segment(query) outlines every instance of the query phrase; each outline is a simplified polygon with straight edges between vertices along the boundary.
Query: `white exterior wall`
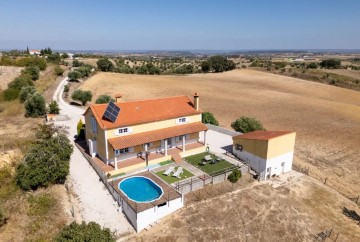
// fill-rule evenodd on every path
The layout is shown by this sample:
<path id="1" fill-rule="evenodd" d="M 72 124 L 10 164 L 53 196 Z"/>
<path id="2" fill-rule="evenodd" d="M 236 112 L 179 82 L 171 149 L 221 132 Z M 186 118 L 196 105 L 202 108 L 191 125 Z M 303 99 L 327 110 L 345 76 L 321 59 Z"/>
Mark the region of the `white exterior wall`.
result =
<path id="1" fill-rule="evenodd" d="M 269 159 L 266 163 L 266 169 L 269 167 L 271 167 L 271 171 L 270 176 L 274 175 L 280 175 L 283 173 L 285 173 L 291 171 L 292 169 L 293 152 L 288 152 L 288 153 Z M 284 171 L 282 171 L 281 163 L 284 162 L 285 162 Z"/>
<path id="2" fill-rule="evenodd" d="M 238 157 L 249 162 L 251 168 L 259 174 L 262 172 L 267 170 L 267 168 L 271 167 L 271 169 L 270 174 L 266 172 L 265 176 L 270 175 L 270 176 L 275 175 L 273 174 L 278 175 L 282 174 L 282 170 L 281 163 L 285 161 L 284 172 L 284 173 L 288 172 L 293 169 L 292 168 L 293 152 L 289 152 L 270 159 L 266 160 L 251 153 L 247 152 L 243 150 L 242 152 L 233 147 L 233 153 Z"/>
<path id="3" fill-rule="evenodd" d="M 183 201 L 184 201 L 183 195 L 182 197 L 172 200 L 165 205 L 160 207 L 156 206 L 147 210 L 144 211 L 137 214 L 132 209 L 123 199 L 122 202 L 122 209 L 124 213 L 135 228 L 136 231 L 139 232 L 151 224 L 160 219 L 166 216 L 183 207 L 184 205 Z"/>
<path id="4" fill-rule="evenodd" d="M 266 160 L 253 154 L 243 150 L 242 152 L 233 147 L 233 153 L 238 157 L 248 162 L 249 162 L 251 168 L 259 174 L 267 168 L 266 165 Z"/>

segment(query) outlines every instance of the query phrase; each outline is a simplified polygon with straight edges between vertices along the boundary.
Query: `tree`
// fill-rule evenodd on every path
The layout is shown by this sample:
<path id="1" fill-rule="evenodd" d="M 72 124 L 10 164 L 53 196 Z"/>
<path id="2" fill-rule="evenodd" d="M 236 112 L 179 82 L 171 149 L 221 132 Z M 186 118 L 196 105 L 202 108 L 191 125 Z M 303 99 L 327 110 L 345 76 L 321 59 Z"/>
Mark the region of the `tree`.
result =
<path id="1" fill-rule="evenodd" d="M 36 80 L 39 79 L 40 74 L 40 70 L 39 67 L 35 66 L 30 66 L 26 67 L 21 73 L 24 75 L 28 75 L 32 77 L 31 78 L 32 80 Z"/>
<path id="2" fill-rule="evenodd" d="M 33 95 L 36 91 L 36 88 L 33 86 L 25 86 L 27 87 L 23 87 L 20 92 L 19 96 L 21 104 L 22 103 L 23 103 L 27 100 L 29 96 Z"/>
<path id="3" fill-rule="evenodd" d="M 81 102 L 84 107 L 89 100 L 90 102 L 92 98 L 92 94 L 91 91 L 87 91 L 77 90 L 71 95 L 73 96 L 71 96 L 73 100 L 81 101 Z"/>
<path id="4" fill-rule="evenodd" d="M 50 102 L 48 106 L 49 114 L 59 114 L 60 110 L 58 103 L 54 100 L 51 102 Z"/>
<path id="5" fill-rule="evenodd" d="M 229 174 L 228 179 L 232 184 L 237 183 L 238 180 L 240 179 L 242 175 L 240 170 L 236 169 L 232 171 L 233 172 Z"/>
<path id="6" fill-rule="evenodd" d="M 82 76 L 83 75 L 79 72 L 75 70 L 76 71 L 72 71 L 68 73 L 68 78 L 71 80 L 75 81 L 81 78 Z"/>
<path id="7" fill-rule="evenodd" d="M 81 66 L 81 62 L 78 60 L 74 60 L 72 64 L 73 67 L 77 67 Z"/>
<path id="8" fill-rule="evenodd" d="M 202 71 L 205 72 L 213 71 L 214 72 L 220 72 L 227 71 L 235 69 L 236 65 L 232 60 L 228 60 L 226 57 L 218 55 L 217 55 L 209 58 L 208 60 L 203 62 L 202 65 Z"/>
<path id="9" fill-rule="evenodd" d="M 31 76 L 27 75 L 22 75 L 16 78 L 8 84 L 8 88 L 11 89 L 15 89 L 19 91 L 20 92 L 23 87 L 31 86 L 35 86 L 34 85 L 31 79 Z"/>
<path id="10" fill-rule="evenodd" d="M 59 64 L 61 60 L 61 57 L 59 53 L 57 52 L 55 53 L 49 54 L 47 60 L 50 62 L 54 63 Z"/>
<path id="11" fill-rule="evenodd" d="M 26 54 L 29 55 L 30 53 L 28 46 L 27 45 Z"/>
<path id="12" fill-rule="evenodd" d="M 55 74 L 58 76 L 62 76 L 64 72 L 64 70 L 59 66 L 55 66 L 54 69 Z"/>
<path id="13" fill-rule="evenodd" d="M 314 62 L 312 62 L 308 64 L 306 68 L 309 69 L 317 69 L 318 68 L 318 64 Z"/>
<path id="14" fill-rule="evenodd" d="M 110 101 L 114 101 L 112 102 L 116 101 L 110 96 L 105 94 L 103 95 L 101 95 L 97 98 L 96 103 L 96 104 L 100 104 L 109 103 Z"/>
<path id="15" fill-rule="evenodd" d="M 341 68 L 341 61 L 338 59 L 327 59 L 323 60 L 320 64 L 320 65 L 322 68 L 337 69 Z"/>
<path id="16" fill-rule="evenodd" d="M 78 71 L 81 75 L 81 77 L 88 77 L 90 75 L 91 71 L 92 68 L 88 66 L 81 66 L 77 68 L 76 71 Z"/>
<path id="17" fill-rule="evenodd" d="M 61 127 L 57 127 L 53 125 L 48 125 L 44 124 L 42 125 L 38 125 L 36 135 L 38 140 L 30 146 L 25 155 L 22 162 L 16 167 L 16 181 L 20 188 L 24 190 L 35 190 L 40 187 L 46 187 L 51 184 L 62 184 L 64 183 L 69 172 L 69 160 L 73 150 L 70 140 L 67 138 L 65 130 Z"/>
<path id="18" fill-rule="evenodd" d="M 263 126 L 260 121 L 259 121 L 254 118 L 252 118 L 243 116 L 232 123 L 231 122 L 231 127 L 236 131 L 244 133 L 246 133 L 258 130 L 265 130 Z"/>
<path id="19" fill-rule="evenodd" d="M 210 65 L 208 61 L 203 61 L 201 65 L 201 68 L 204 73 L 206 73 L 210 71 Z"/>
<path id="20" fill-rule="evenodd" d="M 65 59 L 70 57 L 69 56 L 66 52 L 64 53 L 62 53 L 61 57 Z"/>
<path id="21" fill-rule="evenodd" d="M 98 224 L 94 222 L 89 222 L 87 225 L 84 221 L 80 224 L 75 223 L 77 222 L 72 222 L 72 223 L 61 230 L 55 239 L 58 242 L 76 241 L 99 242 L 97 241 L 115 242 L 115 237 L 113 233 L 111 233 L 110 229 L 106 228 L 100 228 L 102 227 Z"/>
<path id="22" fill-rule="evenodd" d="M 37 92 L 32 95 L 29 96 L 25 102 L 24 106 L 26 111 L 25 116 L 27 117 L 31 117 L 35 118 L 43 116 L 46 114 L 46 109 L 45 100 L 43 96 L 39 93 Z"/>
<path id="23" fill-rule="evenodd" d="M 202 123 L 215 125 L 218 126 L 219 124 L 218 122 L 212 113 L 208 112 L 204 112 L 203 114 L 202 112 Z"/>
<path id="24" fill-rule="evenodd" d="M 114 67 L 112 62 L 108 59 L 106 58 L 102 58 L 97 61 L 98 70 L 99 68 L 101 71 L 108 72 L 112 71 Z"/>

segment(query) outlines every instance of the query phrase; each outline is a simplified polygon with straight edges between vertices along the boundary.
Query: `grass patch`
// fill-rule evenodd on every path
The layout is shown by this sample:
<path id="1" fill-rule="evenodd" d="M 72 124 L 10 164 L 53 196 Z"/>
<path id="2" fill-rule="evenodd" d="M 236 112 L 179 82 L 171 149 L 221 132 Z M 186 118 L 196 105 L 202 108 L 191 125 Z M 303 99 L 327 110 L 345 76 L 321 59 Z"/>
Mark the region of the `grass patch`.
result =
<path id="1" fill-rule="evenodd" d="M 34 216 L 46 215 L 56 204 L 56 199 L 52 196 L 49 194 L 42 194 L 44 195 L 40 195 L 36 196 L 32 195 L 28 198 L 28 201 L 30 206 L 29 211 L 29 215 L 36 215 Z"/>
<path id="2" fill-rule="evenodd" d="M 124 173 L 123 171 L 122 173 L 116 174 L 109 177 L 109 179 L 118 177 L 126 175 L 125 171 Z"/>
<path id="3" fill-rule="evenodd" d="M 173 161 L 172 160 L 169 160 L 161 162 L 158 164 L 161 166 L 167 165 L 173 163 Z"/>
<path id="4" fill-rule="evenodd" d="M 183 173 L 180 176 L 180 178 L 174 177 L 171 175 L 168 176 L 164 175 L 163 174 L 165 170 L 163 170 L 156 172 L 156 175 L 160 177 L 162 179 L 169 184 L 183 180 L 190 177 L 195 176 L 192 173 L 185 169 L 183 169 Z M 176 169 L 178 169 L 177 167 Z"/>
<path id="5" fill-rule="evenodd" d="M 196 167 L 208 174 L 216 173 L 229 168 L 233 167 L 234 165 L 230 163 L 223 159 L 218 162 L 214 163 L 216 164 L 211 164 L 209 161 L 207 164 L 203 165 L 202 164 L 201 165 L 202 161 L 206 155 L 210 155 L 206 152 L 198 154 L 192 156 L 186 157 L 186 161 Z M 210 154 L 213 159 L 216 159 L 216 156 L 212 154 Z"/>

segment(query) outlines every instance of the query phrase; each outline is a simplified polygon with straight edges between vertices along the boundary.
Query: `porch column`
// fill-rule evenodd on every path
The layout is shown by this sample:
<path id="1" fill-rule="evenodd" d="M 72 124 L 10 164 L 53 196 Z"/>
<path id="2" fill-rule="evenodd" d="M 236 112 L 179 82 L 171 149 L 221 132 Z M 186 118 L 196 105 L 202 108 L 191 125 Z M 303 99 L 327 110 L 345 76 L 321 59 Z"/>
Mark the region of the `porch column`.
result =
<path id="1" fill-rule="evenodd" d="M 182 151 L 185 152 L 186 151 L 185 148 L 185 143 L 186 145 L 185 139 L 185 135 L 183 135 L 182 138 Z"/>
<path id="2" fill-rule="evenodd" d="M 115 170 L 118 170 L 117 161 L 117 156 L 115 156 L 115 166 L 114 164 Z"/>
<path id="3" fill-rule="evenodd" d="M 206 135 L 207 131 L 204 131 L 204 145 L 206 145 Z"/>
<path id="4" fill-rule="evenodd" d="M 148 152 L 147 154 L 148 150 L 148 145 L 146 144 L 144 145 L 145 149 L 145 158 L 146 166 L 148 166 Z"/>
<path id="5" fill-rule="evenodd" d="M 165 150 L 165 156 L 167 156 L 167 152 L 168 144 L 167 139 L 164 140 Z"/>

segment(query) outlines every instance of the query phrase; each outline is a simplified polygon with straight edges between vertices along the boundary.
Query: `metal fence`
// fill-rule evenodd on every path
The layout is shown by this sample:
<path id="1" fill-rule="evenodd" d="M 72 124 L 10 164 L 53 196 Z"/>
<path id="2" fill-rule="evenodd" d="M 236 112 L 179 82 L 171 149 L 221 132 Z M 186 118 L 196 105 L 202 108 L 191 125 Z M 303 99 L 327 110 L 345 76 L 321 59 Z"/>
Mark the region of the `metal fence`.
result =
<path id="1" fill-rule="evenodd" d="M 193 177 L 190 179 L 183 181 L 177 182 L 175 185 L 175 189 L 182 194 L 184 194 L 201 189 L 206 185 L 209 184 L 213 185 L 219 183 L 224 182 L 233 171 L 234 170 L 241 170 L 241 166 L 235 166 L 222 171 L 221 171 L 208 175 L 206 174 L 195 177 Z"/>

